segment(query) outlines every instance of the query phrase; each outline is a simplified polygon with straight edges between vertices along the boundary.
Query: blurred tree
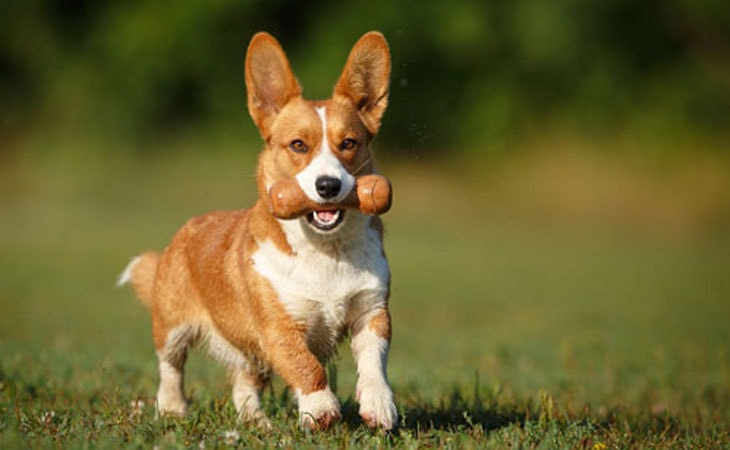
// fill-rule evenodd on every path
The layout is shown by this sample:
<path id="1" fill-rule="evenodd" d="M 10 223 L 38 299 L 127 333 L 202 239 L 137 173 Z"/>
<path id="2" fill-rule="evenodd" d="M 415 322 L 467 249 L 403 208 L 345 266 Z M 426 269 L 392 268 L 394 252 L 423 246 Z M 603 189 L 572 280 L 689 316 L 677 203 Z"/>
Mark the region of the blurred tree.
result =
<path id="1" fill-rule="evenodd" d="M 372 28 L 384 31 L 391 45 L 394 59 L 390 108 L 381 139 L 397 151 L 466 151 L 505 144 L 525 133 L 534 133 L 557 126 L 593 133 L 630 132 L 672 140 L 677 134 L 699 132 L 726 133 L 730 126 L 730 4 L 723 0 L 628 1 L 516 0 L 510 2 L 457 0 L 446 3 L 434 0 L 393 2 L 386 0 L 330 1 L 246 0 L 124 2 L 120 1 L 5 0 L 0 8 L 0 142 L 36 132 L 55 133 L 137 142 L 163 135 L 218 128 L 254 133 L 245 112 L 242 66 L 247 41 L 256 30 L 269 30 L 284 43 L 309 98 L 327 97 L 350 48 L 359 35 Z"/>

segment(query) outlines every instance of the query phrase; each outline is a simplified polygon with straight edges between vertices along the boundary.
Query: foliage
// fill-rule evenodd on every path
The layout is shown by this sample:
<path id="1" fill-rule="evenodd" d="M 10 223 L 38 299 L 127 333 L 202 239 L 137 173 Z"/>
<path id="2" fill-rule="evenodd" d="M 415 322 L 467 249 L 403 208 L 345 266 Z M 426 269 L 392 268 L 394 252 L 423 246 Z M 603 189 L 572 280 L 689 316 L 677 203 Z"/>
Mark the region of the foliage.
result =
<path id="1" fill-rule="evenodd" d="M 391 107 L 381 139 L 397 152 L 423 153 L 450 147 L 452 152 L 503 148 L 518 136 L 536 134 L 555 128 L 572 129 L 593 136 L 622 133 L 644 137 L 668 152 L 676 140 L 693 133 L 722 133 L 730 122 L 730 7 L 722 0 L 655 2 L 616 1 L 608 2 L 516 0 L 511 2 L 455 1 L 396 2 L 376 0 L 296 2 L 288 0 L 107 2 L 41 0 L 33 1 L 10 0 L 3 3 L 0 24 L 0 136 L 6 142 L 38 134 L 82 136 L 135 144 L 166 135 L 202 130 L 239 137 L 256 136 L 245 111 L 242 65 L 248 38 L 257 30 L 269 30 L 283 42 L 310 98 L 327 97 L 354 39 L 369 29 L 381 29 L 388 37 L 394 57 Z"/>

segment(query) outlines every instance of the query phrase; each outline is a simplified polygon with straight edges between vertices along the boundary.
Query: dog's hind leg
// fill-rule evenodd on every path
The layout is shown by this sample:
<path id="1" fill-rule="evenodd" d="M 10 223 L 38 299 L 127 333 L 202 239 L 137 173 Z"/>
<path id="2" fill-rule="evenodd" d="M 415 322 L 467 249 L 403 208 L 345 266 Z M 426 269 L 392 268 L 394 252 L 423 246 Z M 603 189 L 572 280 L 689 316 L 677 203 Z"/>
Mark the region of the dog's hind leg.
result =
<path id="1" fill-rule="evenodd" d="M 160 414 L 167 414 L 182 415 L 187 411 L 187 402 L 184 396 L 184 366 L 187 356 L 187 352 L 197 335 L 196 327 L 189 325 L 181 325 L 169 331 L 162 348 L 158 348 L 160 382 L 157 397 L 157 409 Z"/>
<path id="2" fill-rule="evenodd" d="M 260 394 L 267 380 L 267 376 L 255 372 L 247 366 L 233 366 L 229 368 L 229 374 L 232 385 L 232 396 L 235 407 L 240 419 L 244 422 L 253 422 L 257 425 L 266 428 L 272 427 L 269 420 L 261 409 Z"/>

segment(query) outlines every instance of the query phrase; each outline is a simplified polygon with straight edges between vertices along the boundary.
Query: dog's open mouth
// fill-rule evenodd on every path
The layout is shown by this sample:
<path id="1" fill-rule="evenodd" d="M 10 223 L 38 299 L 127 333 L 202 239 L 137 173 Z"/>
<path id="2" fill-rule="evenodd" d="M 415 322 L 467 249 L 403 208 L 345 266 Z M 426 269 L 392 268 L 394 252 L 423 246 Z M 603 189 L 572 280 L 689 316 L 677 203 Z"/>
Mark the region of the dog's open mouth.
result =
<path id="1" fill-rule="evenodd" d="M 344 218 L 344 210 L 320 210 L 307 214 L 306 218 L 309 224 L 319 231 L 331 231 L 338 227 L 342 222 Z"/>

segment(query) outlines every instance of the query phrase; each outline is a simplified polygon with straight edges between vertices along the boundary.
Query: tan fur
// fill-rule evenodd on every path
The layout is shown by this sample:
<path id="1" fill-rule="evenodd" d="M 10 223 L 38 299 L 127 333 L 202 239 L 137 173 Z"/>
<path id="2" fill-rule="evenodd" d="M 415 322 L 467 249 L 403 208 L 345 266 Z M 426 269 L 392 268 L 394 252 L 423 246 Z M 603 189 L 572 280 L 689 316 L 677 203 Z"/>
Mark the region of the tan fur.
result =
<path id="1" fill-rule="evenodd" d="M 370 320 L 366 326 L 371 330 L 377 335 L 389 341 L 390 341 L 391 337 L 391 319 L 388 310 L 383 310 L 372 318 Z"/>
<path id="2" fill-rule="evenodd" d="M 268 188 L 278 180 L 292 178 L 307 166 L 317 152 L 298 154 L 289 150 L 288 145 L 294 139 L 301 139 L 313 150 L 323 142 L 322 125 L 314 107 L 325 107 L 327 112 L 327 141 L 336 144 L 347 138 L 357 140 L 360 146 L 356 151 L 338 152 L 337 157 L 349 173 L 366 174 L 374 172 L 367 144 L 377 132 L 386 105 L 390 61 L 385 40 L 377 33 L 366 34 L 353 49 L 332 98 L 323 102 L 311 102 L 301 98 L 301 90 L 277 41 L 262 32 L 252 39 L 247 56 L 245 72 L 249 110 L 266 143 L 257 165 L 259 200 L 248 210 L 215 212 L 190 219 L 177 233 L 163 253 L 146 252 L 130 268 L 131 281 L 138 296 L 151 310 L 154 343 L 161 361 L 161 382 L 158 400 L 162 412 L 184 413 L 185 402 L 182 396 L 182 371 L 188 347 L 199 341 L 207 341 L 213 353 L 228 364 L 234 386 L 234 397 L 243 417 L 261 417 L 257 398 L 249 399 L 248 393 L 260 390 L 273 368 L 304 401 L 313 402 L 328 392 L 326 374 L 322 362 L 308 346 L 309 321 L 295 319 L 285 306 L 270 280 L 262 275 L 253 258 L 263 243 L 271 243 L 283 256 L 298 257 L 282 224 L 268 212 Z M 374 316 L 367 326 L 386 341 L 390 341 L 390 317 L 387 313 L 387 292 L 379 307 L 383 311 Z M 319 417 L 301 419 L 305 425 L 326 427 L 340 412 L 331 408 Z M 365 225 L 382 238 L 382 224 L 378 217 L 369 217 Z M 327 238 L 328 246 L 346 246 L 352 237 L 342 232 L 342 237 Z M 393 416 L 380 423 L 390 429 Z M 337 330 L 339 337 L 345 336 L 345 330 Z"/>
<path id="3" fill-rule="evenodd" d="M 152 292 L 159 256 L 157 252 L 149 251 L 140 255 L 137 263 L 133 266 L 131 275 L 134 288 L 139 298 L 147 308 L 151 308 L 152 302 Z"/>

